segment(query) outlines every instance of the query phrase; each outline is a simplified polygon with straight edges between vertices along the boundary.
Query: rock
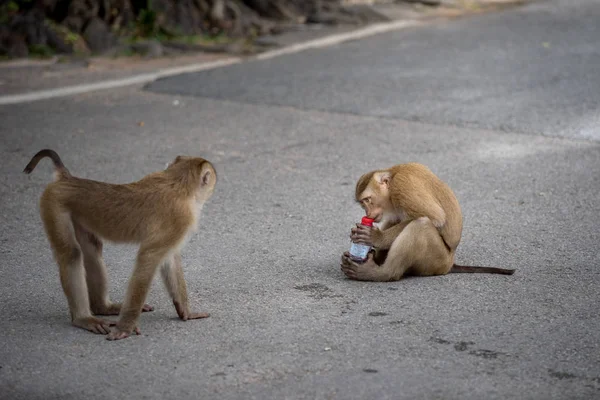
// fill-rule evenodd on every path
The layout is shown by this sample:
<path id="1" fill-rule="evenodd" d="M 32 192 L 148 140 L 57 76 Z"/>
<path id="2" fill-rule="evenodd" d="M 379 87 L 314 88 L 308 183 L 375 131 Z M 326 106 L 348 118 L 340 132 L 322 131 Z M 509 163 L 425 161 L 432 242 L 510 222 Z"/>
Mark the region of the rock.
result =
<path id="1" fill-rule="evenodd" d="M 362 4 L 352 5 L 342 7 L 342 10 L 349 14 L 358 19 L 363 23 L 389 22 L 391 19 L 385 15 L 379 12 L 370 5 Z"/>
<path id="2" fill-rule="evenodd" d="M 264 48 L 272 48 L 280 46 L 276 39 L 271 36 L 264 35 L 266 36 L 261 36 L 256 38 L 254 41 L 254 45 Z"/>
<path id="3" fill-rule="evenodd" d="M 404 0 L 405 2 L 412 3 L 418 3 L 429 6 L 439 6 L 442 2 L 442 0 Z"/>
<path id="4" fill-rule="evenodd" d="M 91 51 L 97 53 L 102 53 L 109 49 L 116 44 L 115 37 L 103 21 L 99 18 L 95 17 L 89 21 L 83 32 L 83 37 Z"/>
<path id="5" fill-rule="evenodd" d="M 179 0 L 175 2 L 171 0 L 154 0 L 152 3 L 152 9 L 156 14 L 160 26 L 170 33 L 177 33 L 185 35 L 192 35 L 202 33 L 203 20 L 205 16 L 201 14 L 195 4 L 194 0 Z"/>
<path id="6" fill-rule="evenodd" d="M 64 25 L 68 27 L 71 31 L 76 32 L 81 32 L 83 28 L 84 24 L 84 20 L 79 16 L 74 15 L 76 16 L 68 16 L 63 22 Z"/>
<path id="7" fill-rule="evenodd" d="M 72 31 L 78 33 L 83 33 L 83 30 L 88 22 L 97 17 L 100 10 L 100 2 L 97 0 L 68 0 L 67 16 L 62 22 L 62 24 L 68 27 Z"/>
<path id="8" fill-rule="evenodd" d="M 66 26 L 58 24 L 50 20 L 46 20 L 46 25 L 48 30 L 47 35 L 47 39 L 48 45 L 55 49 L 57 52 L 70 54 L 74 53 L 82 55 L 90 54 L 90 51 L 84 39 L 78 34 L 73 32 Z"/>
<path id="9" fill-rule="evenodd" d="M 28 56 L 28 47 L 24 36 L 14 32 L 12 32 L 5 26 L 0 26 L 0 55 L 4 55 L 10 58 L 22 58 Z"/>
<path id="10" fill-rule="evenodd" d="M 79 35 L 73 44 L 73 49 L 76 54 L 87 55 L 91 54 L 91 52 L 87 44 L 84 39 L 80 36 Z"/>
<path id="11" fill-rule="evenodd" d="M 10 23 L 10 30 L 13 32 L 24 36 L 26 43 L 30 46 L 45 46 L 47 43 L 47 29 L 44 23 L 44 17 L 43 13 L 36 9 L 34 9 L 24 14 L 19 14 L 15 15 Z"/>
<path id="12" fill-rule="evenodd" d="M 338 21 L 332 13 L 324 12 L 320 10 L 316 10 L 316 11 L 309 14 L 306 18 L 305 23 L 310 24 L 337 25 Z"/>
<path id="13" fill-rule="evenodd" d="M 131 48 L 136 52 L 150 58 L 161 57 L 164 53 L 163 45 L 162 47 L 161 43 L 155 40 L 148 40 L 146 41 L 139 41 L 131 44 Z"/>
<path id="14" fill-rule="evenodd" d="M 51 24 L 47 23 L 46 25 L 47 27 L 47 44 L 58 52 L 61 53 L 65 53 L 69 54 L 73 53 L 73 48 L 72 44 L 68 43 L 66 36 Z"/>

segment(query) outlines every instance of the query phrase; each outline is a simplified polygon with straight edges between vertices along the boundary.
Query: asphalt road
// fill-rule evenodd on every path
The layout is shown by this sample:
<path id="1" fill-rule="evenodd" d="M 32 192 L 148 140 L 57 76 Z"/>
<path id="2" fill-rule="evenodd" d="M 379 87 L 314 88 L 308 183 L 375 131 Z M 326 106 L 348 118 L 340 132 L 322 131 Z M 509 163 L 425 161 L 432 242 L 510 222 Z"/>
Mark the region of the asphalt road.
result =
<path id="1" fill-rule="evenodd" d="M 0 399 L 105 399 L 109 398 L 256 399 L 304 398 L 311 399 L 592 399 L 600 397 L 600 272 L 600 130 L 598 108 L 600 100 L 600 27 L 600 2 L 563 0 L 537 3 L 520 9 L 411 28 L 333 47 L 158 81 L 145 89 L 129 88 L 0 108 L 1 156 L 4 166 L 0 179 L 0 320 Z M 141 318 L 142 335 L 116 342 L 71 327 L 55 264 L 42 229 L 37 207 L 42 188 L 53 176 L 47 160 L 28 178 L 20 172 L 31 156 L 42 147 L 56 148 L 73 174 L 115 182 L 129 182 L 158 169 L 178 154 L 200 154 L 215 163 L 220 179 L 215 194 L 204 210 L 200 231 L 183 252 L 188 287 L 195 309 L 212 313 L 207 320 L 179 322 L 158 278 L 147 300 L 157 309 Z M 349 282 L 339 270 L 339 255 L 349 247 L 348 230 L 362 215 L 352 198 L 354 181 L 365 171 L 407 161 L 424 162 L 456 191 L 464 213 L 464 236 L 458 252 L 458 263 L 516 267 L 514 276 L 456 274 L 442 277 L 412 278 L 393 283 Z M 113 299 L 121 300 L 136 252 L 134 246 L 105 245 Z"/>

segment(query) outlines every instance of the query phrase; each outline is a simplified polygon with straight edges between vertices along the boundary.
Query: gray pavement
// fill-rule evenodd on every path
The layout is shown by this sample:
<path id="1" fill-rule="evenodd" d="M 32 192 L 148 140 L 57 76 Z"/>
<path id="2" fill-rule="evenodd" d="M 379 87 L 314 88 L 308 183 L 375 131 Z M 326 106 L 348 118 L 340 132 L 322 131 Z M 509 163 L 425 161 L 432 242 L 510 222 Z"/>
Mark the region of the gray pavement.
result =
<path id="1" fill-rule="evenodd" d="M 469 126 L 508 131 L 600 140 L 600 47 L 597 42 L 600 35 L 600 8 L 597 1 L 538 2 L 522 9 L 441 23 L 436 23 L 340 45 L 326 51 L 310 51 L 266 62 L 255 62 L 159 81 L 149 85 L 149 90 L 161 93 L 174 93 L 256 104 L 280 105 L 308 109 L 422 121 L 445 125 Z"/>
<path id="2" fill-rule="evenodd" d="M 209 399 L 592 399 L 600 397 L 599 327 L 600 151 L 598 128 L 591 124 L 599 97 L 597 71 L 599 30 L 589 21 L 600 14 L 599 2 L 581 1 L 575 7 L 565 0 L 544 2 L 521 9 L 413 28 L 327 49 L 163 80 L 146 88 L 130 88 L 0 108 L 1 156 L 5 166 L 0 182 L 0 319 L 0 399 L 78 399 L 82 398 Z M 157 309 L 141 318 L 142 335 L 116 342 L 71 327 L 57 272 L 38 217 L 38 197 L 51 176 L 51 165 L 45 160 L 29 178 L 20 172 L 34 152 L 44 147 L 55 148 L 73 173 L 95 179 L 126 183 L 158 169 L 178 154 L 196 154 L 214 161 L 220 178 L 215 194 L 204 210 L 200 231 L 182 253 L 193 307 L 213 314 L 207 320 L 179 322 L 158 278 L 147 300 Z M 516 267 L 515 276 L 454 274 L 442 277 L 412 278 L 393 283 L 363 283 L 346 280 L 339 270 L 339 255 L 349 247 L 348 230 L 362 215 L 352 199 L 354 181 L 366 170 L 408 161 L 424 162 L 456 191 L 465 216 L 464 236 L 458 252 L 458 263 Z M 136 252 L 134 246 L 105 245 L 113 299 L 121 300 Z M 570 63 L 568 53 L 589 63 Z"/>

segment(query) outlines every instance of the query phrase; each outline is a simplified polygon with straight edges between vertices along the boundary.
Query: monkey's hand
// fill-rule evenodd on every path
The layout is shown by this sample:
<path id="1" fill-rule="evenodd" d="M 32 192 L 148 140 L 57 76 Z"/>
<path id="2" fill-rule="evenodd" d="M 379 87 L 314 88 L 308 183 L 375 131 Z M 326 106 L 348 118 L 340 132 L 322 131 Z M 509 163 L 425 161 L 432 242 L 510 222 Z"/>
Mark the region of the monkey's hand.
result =
<path id="1" fill-rule="evenodd" d="M 209 317 L 211 315 L 208 313 L 200 313 L 190 312 L 189 308 L 187 304 L 183 305 L 179 302 L 174 300 L 173 303 L 176 309 L 178 315 L 181 320 L 186 321 L 192 319 L 200 319 Z"/>
<path id="2" fill-rule="evenodd" d="M 360 264 L 353 261 L 350 257 L 349 252 L 345 252 L 342 256 L 341 261 L 341 270 L 349 279 L 365 281 L 369 281 L 380 280 L 376 278 L 381 267 L 380 267 L 373 261 L 373 253 L 370 252 L 366 261 Z"/>
<path id="3" fill-rule="evenodd" d="M 366 244 L 371 245 L 376 248 L 380 247 L 382 240 L 382 232 L 376 227 L 371 227 L 360 224 L 357 224 L 356 228 L 352 228 L 350 237 L 353 242 Z"/>
<path id="4" fill-rule="evenodd" d="M 114 330 L 113 330 L 108 334 L 107 339 L 108 340 L 112 340 L 110 341 L 124 339 L 130 336 L 133 331 L 136 335 L 140 335 L 141 333 L 140 329 L 136 326 L 129 328 L 121 327 L 117 322 L 117 325 Z"/>

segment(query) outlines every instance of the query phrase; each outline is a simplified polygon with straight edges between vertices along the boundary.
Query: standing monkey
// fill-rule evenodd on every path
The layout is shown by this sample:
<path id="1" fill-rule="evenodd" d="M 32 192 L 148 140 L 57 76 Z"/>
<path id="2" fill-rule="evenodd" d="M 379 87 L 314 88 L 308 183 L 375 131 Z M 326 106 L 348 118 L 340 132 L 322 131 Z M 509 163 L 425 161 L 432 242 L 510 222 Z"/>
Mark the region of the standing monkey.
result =
<path id="1" fill-rule="evenodd" d="M 389 169 L 372 171 L 361 176 L 356 184 L 355 199 L 366 212 L 367 216 L 379 224 L 379 228 L 360 225 L 352 229 L 351 235 L 352 241 L 370 244 L 374 247 L 376 253 L 370 253 L 366 262 L 359 264 L 350 259 L 348 251 L 344 253 L 341 259 L 341 269 L 347 277 L 355 280 L 372 281 L 398 281 L 405 275 L 416 275 L 423 276 L 442 275 L 453 272 L 514 274 L 514 269 L 508 269 L 485 267 L 461 266 L 454 264 L 456 249 L 460 242 L 462 230 L 462 213 L 458 202 L 451 189 L 425 166 L 417 163 L 395 165 Z"/>
<path id="2" fill-rule="evenodd" d="M 40 201 L 40 211 L 46 233 L 59 268 L 62 287 L 67 298 L 73 325 L 100 334 L 108 334 L 107 340 L 125 339 L 133 332 L 140 334 L 137 324 L 141 311 L 151 311 L 152 307 L 143 304 L 158 267 L 180 320 L 206 318 L 210 314 L 190 312 L 180 253 L 190 235 L 196 230 L 202 206 L 212 196 L 217 178 L 211 162 L 201 158 L 178 156 L 165 170 L 148 175 L 136 182 L 125 184 L 112 184 L 75 177 L 67 170 L 56 152 L 46 149 L 37 153 L 23 170 L 30 174 L 42 158 L 50 157 L 56 169 L 55 180 L 46 186 Z M 112 303 L 108 298 L 106 270 L 102 257 L 102 239 L 117 243 L 140 243 L 134 270 L 130 279 L 123 304 Z M 109 329 L 116 323 L 97 318 L 92 315 L 118 315 L 115 329 Z"/>

